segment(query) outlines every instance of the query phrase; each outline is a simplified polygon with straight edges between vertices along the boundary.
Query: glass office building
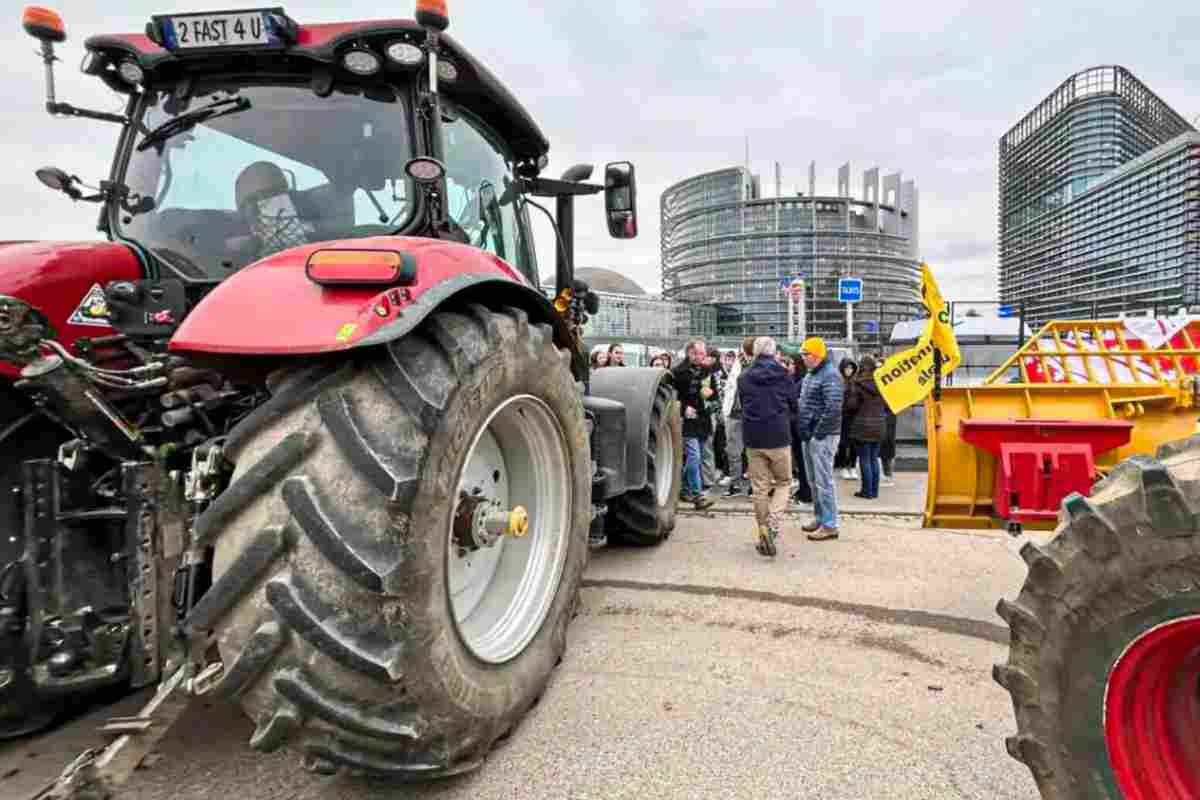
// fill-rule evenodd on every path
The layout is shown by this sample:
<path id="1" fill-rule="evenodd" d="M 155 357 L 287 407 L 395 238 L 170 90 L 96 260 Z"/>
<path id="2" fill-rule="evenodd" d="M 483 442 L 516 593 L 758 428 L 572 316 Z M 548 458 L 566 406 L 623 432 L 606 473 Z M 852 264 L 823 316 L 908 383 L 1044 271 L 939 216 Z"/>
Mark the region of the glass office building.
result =
<path id="1" fill-rule="evenodd" d="M 719 336 L 784 335 L 787 328 L 788 299 L 781 285 L 798 276 L 806 281 L 805 317 L 807 333 L 842 341 L 847 335 L 845 306 L 837 301 L 837 284 L 840 277 L 858 277 L 864 281 L 863 301 L 855 308 L 855 336 L 872 335 L 872 328 L 889 330 L 895 322 L 908 317 L 919 300 L 918 195 L 914 181 L 902 181 L 899 172 L 880 179 L 878 168 L 864 172 L 862 200 L 851 198 L 849 164 L 840 168 L 838 196 L 815 196 L 815 165 L 809 169 L 810 195 L 760 198 L 758 179 L 741 166 L 690 177 L 666 189 L 661 200 L 661 240 L 664 297 L 716 306 Z"/>
<path id="2" fill-rule="evenodd" d="M 1200 240 L 1200 138 L 1191 125 L 1124 68 L 1105 65 L 1070 76 L 999 141 L 1000 301 L 1024 307 L 1026 318 L 1034 322 L 1157 309 L 1162 314 L 1200 303 Z"/>

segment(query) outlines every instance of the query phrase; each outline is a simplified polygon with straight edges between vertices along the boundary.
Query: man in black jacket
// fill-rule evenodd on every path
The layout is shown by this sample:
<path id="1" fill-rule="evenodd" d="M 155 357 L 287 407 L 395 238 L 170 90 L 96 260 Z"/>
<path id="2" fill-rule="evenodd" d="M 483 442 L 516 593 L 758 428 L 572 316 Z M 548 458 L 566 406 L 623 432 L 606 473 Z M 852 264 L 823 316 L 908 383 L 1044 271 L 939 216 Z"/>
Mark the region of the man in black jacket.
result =
<path id="1" fill-rule="evenodd" d="M 683 416 L 683 434 L 685 449 L 685 464 L 684 468 L 685 494 L 681 499 L 693 503 L 698 510 L 711 507 L 715 502 L 703 494 L 701 479 L 701 465 L 704 441 L 713 431 L 706 401 L 714 394 L 704 383 L 710 372 L 706 366 L 707 352 L 703 339 L 694 339 L 688 342 L 685 360 L 673 370 L 673 377 Z"/>
<path id="2" fill-rule="evenodd" d="M 743 435 L 748 454 L 758 536 L 757 550 L 761 555 L 772 556 L 776 554 L 775 540 L 781 532 L 783 518 L 789 499 L 791 479 L 791 413 L 796 404 L 795 389 L 789 372 L 776 361 L 776 341 L 769 337 L 758 337 L 753 344 L 754 363 L 738 378 L 738 389 L 743 408 Z"/>

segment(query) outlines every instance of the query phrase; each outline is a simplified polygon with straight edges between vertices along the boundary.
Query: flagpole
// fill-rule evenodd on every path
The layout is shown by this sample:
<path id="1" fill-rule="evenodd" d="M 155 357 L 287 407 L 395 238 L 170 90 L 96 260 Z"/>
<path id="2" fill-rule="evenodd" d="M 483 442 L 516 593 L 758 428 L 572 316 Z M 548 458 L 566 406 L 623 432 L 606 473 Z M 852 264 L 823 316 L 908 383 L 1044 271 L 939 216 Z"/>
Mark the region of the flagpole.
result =
<path id="1" fill-rule="evenodd" d="M 941 351 L 938 347 L 934 346 L 933 351 L 934 375 L 934 382 L 932 390 L 932 397 L 935 403 L 941 401 L 942 375 L 942 355 Z"/>

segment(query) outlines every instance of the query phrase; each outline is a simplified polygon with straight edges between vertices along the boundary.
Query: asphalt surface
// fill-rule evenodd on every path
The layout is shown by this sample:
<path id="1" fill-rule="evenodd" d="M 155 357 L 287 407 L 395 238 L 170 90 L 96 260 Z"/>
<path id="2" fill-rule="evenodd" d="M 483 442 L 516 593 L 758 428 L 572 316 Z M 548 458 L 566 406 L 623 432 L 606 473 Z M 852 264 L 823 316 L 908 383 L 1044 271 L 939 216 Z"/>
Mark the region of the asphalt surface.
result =
<path id="1" fill-rule="evenodd" d="M 565 658 L 542 701 L 479 771 L 430 786 L 409 787 L 305 774 L 295 753 L 257 754 L 246 746 L 252 727 L 234 708 L 201 702 L 170 732 L 150 764 L 137 772 L 120 797 L 124 800 L 188 800 L 192 798 L 526 798 L 810 798 L 855 800 L 925 798 L 1033 799 L 1038 795 L 1027 770 L 1006 755 L 1002 741 L 1014 728 L 1008 696 L 990 678 L 991 663 L 1006 657 L 1006 634 L 993 610 L 998 597 L 1016 592 L 1025 571 L 1001 533 L 920 531 L 912 502 L 893 501 L 897 509 L 871 517 L 854 514 L 843 520 L 841 540 L 816 544 L 802 539 L 800 514 L 792 515 L 777 559 L 768 562 L 753 552 L 746 504 L 727 503 L 711 514 L 681 516 L 675 535 L 658 549 L 610 548 L 594 553 Z M 41 737 L 0 746 L 0 799 L 9 800 L 56 773 L 81 747 L 96 743 L 91 731 L 106 716 L 133 712 L 139 698 L 132 698 Z M 917 496 L 909 478 L 895 495 Z"/>

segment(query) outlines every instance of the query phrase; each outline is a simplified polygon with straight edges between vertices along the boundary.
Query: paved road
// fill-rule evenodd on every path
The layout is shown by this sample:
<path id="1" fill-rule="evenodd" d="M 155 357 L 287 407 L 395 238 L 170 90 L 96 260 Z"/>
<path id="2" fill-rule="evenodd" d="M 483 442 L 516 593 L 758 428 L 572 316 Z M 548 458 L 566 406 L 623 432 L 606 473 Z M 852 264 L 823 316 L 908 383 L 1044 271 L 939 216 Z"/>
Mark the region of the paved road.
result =
<path id="1" fill-rule="evenodd" d="M 199 707 L 164 741 L 161 760 L 138 773 L 123 797 L 129 800 L 185 800 L 215 797 L 320 799 L 417 798 L 809 798 L 857 800 L 966 798 L 1028 800 L 1038 796 L 1026 769 L 1005 755 L 1002 738 L 1014 729 L 1007 695 L 990 681 L 990 664 L 1005 656 L 1004 633 L 992 610 L 998 597 L 1017 588 L 1024 568 L 1008 551 L 1002 534 L 925 532 L 906 518 L 846 520 L 839 542 L 812 544 L 790 531 L 776 560 L 768 563 L 752 552 L 747 516 L 685 516 L 670 542 L 655 550 L 612 548 L 594 554 L 567 654 L 542 702 L 479 772 L 430 787 L 399 787 L 305 774 L 293 753 L 259 756 L 246 747 L 251 725 L 224 706 Z M 94 723 L 81 722 L 49 736 L 0 750 L 0 798 L 20 797 L 17 788 L 60 765 Z"/>

